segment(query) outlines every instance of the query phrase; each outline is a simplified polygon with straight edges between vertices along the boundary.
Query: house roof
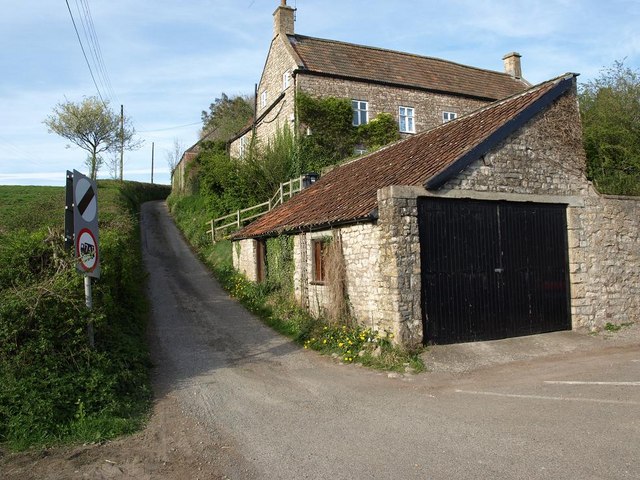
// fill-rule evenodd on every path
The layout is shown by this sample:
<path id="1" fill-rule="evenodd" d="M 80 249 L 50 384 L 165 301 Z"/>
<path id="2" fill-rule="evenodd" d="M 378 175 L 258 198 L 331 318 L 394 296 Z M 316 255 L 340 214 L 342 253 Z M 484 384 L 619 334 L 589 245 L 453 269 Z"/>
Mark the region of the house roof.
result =
<path id="1" fill-rule="evenodd" d="M 418 134 L 338 167 L 326 174 L 310 187 L 288 201 L 232 235 L 233 239 L 269 236 L 287 232 L 306 231 L 328 228 L 332 226 L 374 220 L 377 203 L 377 191 L 381 188 L 395 185 L 412 186 L 423 186 L 430 189 L 437 188 L 500 143 L 537 114 L 550 106 L 550 104 L 575 86 L 575 74 L 567 74 L 534 87 L 522 93 L 494 103 L 431 130 Z"/>
<path id="2" fill-rule="evenodd" d="M 296 34 L 288 36 L 289 42 L 302 61 L 301 72 L 333 76 L 439 92 L 450 93 L 484 99 L 494 100 L 501 99 L 522 91 L 530 86 L 525 80 L 512 78 L 509 74 L 471 67 L 439 59 L 384 49 L 310 37 Z"/>

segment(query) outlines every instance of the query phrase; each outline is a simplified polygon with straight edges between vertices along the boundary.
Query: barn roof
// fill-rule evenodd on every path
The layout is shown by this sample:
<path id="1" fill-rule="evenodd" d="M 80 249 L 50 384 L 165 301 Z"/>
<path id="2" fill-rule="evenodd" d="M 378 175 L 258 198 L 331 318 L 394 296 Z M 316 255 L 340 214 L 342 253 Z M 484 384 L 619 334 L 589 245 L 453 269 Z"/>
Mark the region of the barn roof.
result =
<path id="1" fill-rule="evenodd" d="M 288 40 L 302 62 L 302 67 L 298 72 L 311 73 L 426 90 L 492 100 L 501 99 L 522 91 L 530 85 L 526 81 L 514 78 L 508 74 L 463 65 L 440 59 L 384 49 L 299 35 L 288 35 Z"/>
<path id="2" fill-rule="evenodd" d="M 494 103 L 431 130 L 413 136 L 370 154 L 339 166 L 325 175 L 310 187 L 288 201 L 232 235 L 232 239 L 272 236 L 282 233 L 317 230 L 345 224 L 373 220 L 377 206 L 377 191 L 381 188 L 395 185 L 412 186 L 423 186 L 429 189 L 436 189 L 515 132 L 538 113 L 546 109 L 558 98 L 574 87 L 576 75 L 567 74 L 531 88 L 524 92 Z"/>

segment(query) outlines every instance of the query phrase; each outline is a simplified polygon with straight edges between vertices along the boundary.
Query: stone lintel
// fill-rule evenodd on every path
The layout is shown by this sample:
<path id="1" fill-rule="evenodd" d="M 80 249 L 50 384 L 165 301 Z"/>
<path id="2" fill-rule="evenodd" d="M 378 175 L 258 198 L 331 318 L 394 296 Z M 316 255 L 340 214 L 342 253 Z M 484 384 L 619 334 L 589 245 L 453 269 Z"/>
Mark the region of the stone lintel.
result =
<path id="1" fill-rule="evenodd" d="M 500 192 L 485 192 L 466 190 L 430 191 L 420 186 L 394 186 L 387 187 L 377 190 L 378 201 L 387 200 L 393 198 L 398 198 L 411 199 L 419 197 L 454 198 L 483 200 L 544 203 L 557 204 L 565 204 L 571 207 L 585 207 L 585 201 L 583 197 L 577 196 L 546 195 L 534 194 L 524 194 Z"/>

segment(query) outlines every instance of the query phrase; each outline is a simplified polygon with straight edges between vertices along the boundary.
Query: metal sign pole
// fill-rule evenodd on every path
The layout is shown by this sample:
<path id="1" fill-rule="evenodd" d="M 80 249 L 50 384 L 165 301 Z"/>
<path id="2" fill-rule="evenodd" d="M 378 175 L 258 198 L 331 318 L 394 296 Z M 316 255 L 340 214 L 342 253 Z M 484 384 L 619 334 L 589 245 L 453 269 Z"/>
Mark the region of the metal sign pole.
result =
<path id="1" fill-rule="evenodd" d="M 92 309 L 92 283 L 90 275 L 84 275 L 85 301 L 86 306 L 89 313 L 89 316 Z M 93 349 L 95 346 L 94 329 L 93 324 L 90 317 L 87 322 L 87 331 L 89 342 L 90 347 Z"/>
<path id="2" fill-rule="evenodd" d="M 93 304 L 92 295 L 92 278 L 100 278 L 100 260 L 98 236 L 98 205 L 97 198 L 98 190 L 96 182 L 74 170 L 72 174 L 67 173 L 67 211 L 72 210 L 73 215 L 68 215 L 65 224 L 68 230 L 73 230 L 72 235 L 70 231 L 67 232 L 67 239 L 72 238 L 77 261 L 76 268 L 84 276 L 85 303 L 87 308 L 87 330 L 88 342 L 91 348 L 95 348 L 95 336 L 91 313 Z M 68 195 L 70 190 L 73 195 Z M 70 176 L 72 181 L 70 185 Z"/>

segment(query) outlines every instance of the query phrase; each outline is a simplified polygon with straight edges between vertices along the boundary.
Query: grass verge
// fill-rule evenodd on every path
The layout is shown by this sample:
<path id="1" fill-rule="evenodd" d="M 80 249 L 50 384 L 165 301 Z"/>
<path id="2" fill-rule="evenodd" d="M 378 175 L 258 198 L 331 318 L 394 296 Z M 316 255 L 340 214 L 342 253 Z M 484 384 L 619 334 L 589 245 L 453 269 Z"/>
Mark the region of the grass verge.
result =
<path id="1" fill-rule="evenodd" d="M 71 442 L 95 442 L 135 431 L 144 423 L 150 405 L 149 360 L 145 337 L 147 308 L 144 292 L 145 275 L 141 257 L 137 214 L 142 201 L 167 197 L 168 187 L 130 182 L 100 181 L 98 186 L 100 242 L 102 275 L 94 284 L 93 310 L 89 313 L 84 305 L 83 279 L 75 270 L 75 258 L 63 248 L 64 189 L 52 187 L 0 187 L 0 295 L 0 441 L 14 451 L 29 447 Z M 89 320 L 95 325 L 95 348 L 89 348 L 86 331 Z"/>

